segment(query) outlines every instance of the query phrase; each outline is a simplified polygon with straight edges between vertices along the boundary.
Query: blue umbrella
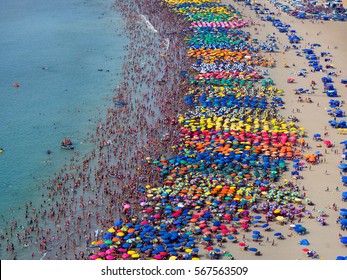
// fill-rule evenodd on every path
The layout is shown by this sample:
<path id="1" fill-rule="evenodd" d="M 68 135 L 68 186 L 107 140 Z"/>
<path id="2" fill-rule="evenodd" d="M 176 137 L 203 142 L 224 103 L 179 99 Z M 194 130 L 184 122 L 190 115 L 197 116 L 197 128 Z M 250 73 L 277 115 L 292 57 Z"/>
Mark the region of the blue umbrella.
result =
<path id="1" fill-rule="evenodd" d="M 341 219 L 340 222 L 341 225 L 347 226 L 347 219 Z"/>
<path id="2" fill-rule="evenodd" d="M 273 235 L 276 236 L 280 236 L 283 235 L 279 232 L 277 232 Z"/>
<path id="3" fill-rule="evenodd" d="M 346 169 L 347 168 L 347 164 L 345 163 L 341 163 L 338 167 L 341 169 Z"/>
<path id="4" fill-rule="evenodd" d="M 260 232 L 258 231 L 253 231 L 253 234 L 258 235 L 260 235 Z"/>
<path id="5" fill-rule="evenodd" d="M 248 251 L 257 252 L 258 250 L 258 249 L 253 247 L 248 249 L 250 250 Z"/>
<path id="6" fill-rule="evenodd" d="M 269 226 L 270 225 L 266 223 L 262 225 L 262 228 L 265 228 Z"/>
<path id="7" fill-rule="evenodd" d="M 345 260 L 345 257 L 343 256 L 338 256 L 337 255 L 336 260 Z"/>
<path id="8" fill-rule="evenodd" d="M 255 216 L 254 219 L 258 220 L 262 218 L 261 216 Z"/>
<path id="9" fill-rule="evenodd" d="M 345 245 L 347 245 L 347 236 L 343 237 L 341 237 L 340 240 L 340 242 L 344 244 Z"/>
<path id="10" fill-rule="evenodd" d="M 235 238 L 235 237 L 231 235 L 229 236 L 228 237 L 229 240 L 234 240 Z"/>

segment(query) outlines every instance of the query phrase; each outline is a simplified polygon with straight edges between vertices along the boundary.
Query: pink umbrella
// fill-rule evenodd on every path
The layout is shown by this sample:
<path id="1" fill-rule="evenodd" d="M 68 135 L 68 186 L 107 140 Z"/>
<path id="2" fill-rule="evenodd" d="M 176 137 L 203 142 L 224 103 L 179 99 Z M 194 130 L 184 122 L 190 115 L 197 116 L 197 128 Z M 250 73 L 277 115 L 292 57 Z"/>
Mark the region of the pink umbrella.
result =
<path id="1" fill-rule="evenodd" d="M 244 229 L 247 229 L 248 227 L 248 225 L 246 224 L 242 224 L 242 226 L 240 226 Z"/>
<path id="2" fill-rule="evenodd" d="M 99 251 L 98 256 L 104 257 L 106 254 L 106 252 L 100 252 Z"/>
<path id="3" fill-rule="evenodd" d="M 124 253 L 123 255 L 122 253 L 122 258 L 125 259 L 130 257 L 130 255 L 126 253 Z"/>
<path id="4" fill-rule="evenodd" d="M 111 249 L 107 249 L 109 250 L 106 250 L 106 254 L 110 255 L 111 254 L 115 251 Z"/>
<path id="5" fill-rule="evenodd" d="M 123 248 L 118 248 L 117 250 L 122 253 L 126 252 L 127 251 Z"/>
<path id="6" fill-rule="evenodd" d="M 153 216 L 155 219 L 159 219 L 161 217 L 160 214 L 156 214 Z"/>
<path id="7" fill-rule="evenodd" d="M 125 209 L 129 209 L 131 206 L 128 204 L 126 204 L 122 207 Z"/>
<path id="8" fill-rule="evenodd" d="M 228 230 L 227 229 L 223 229 L 222 231 L 221 229 L 221 233 L 225 235 L 228 234 Z"/>
<path id="9" fill-rule="evenodd" d="M 148 208 L 144 211 L 147 213 L 149 213 L 153 211 L 153 209 L 152 208 Z"/>
<path id="10" fill-rule="evenodd" d="M 106 258 L 108 260 L 114 260 L 115 259 L 114 256 L 110 255 L 107 255 Z"/>
<path id="11" fill-rule="evenodd" d="M 160 255 L 155 255 L 154 258 L 158 260 L 161 260 L 162 258 L 162 256 Z"/>
<path id="12" fill-rule="evenodd" d="M 98 258 L 98 256 L 96 255 L 92 255 L 88 258 L 91 260 L 94 260 Z"/>
<path id="13" fill-rule="evenodd" d="M 148 224 L 148 221 L 143 221 L 139 224 L 142 225 Z"/>
<path id="14" fill-rule="evenodd" d="M 221 229 L 226 229 L 226 225 L 223 224 L 218 227 Z"/>

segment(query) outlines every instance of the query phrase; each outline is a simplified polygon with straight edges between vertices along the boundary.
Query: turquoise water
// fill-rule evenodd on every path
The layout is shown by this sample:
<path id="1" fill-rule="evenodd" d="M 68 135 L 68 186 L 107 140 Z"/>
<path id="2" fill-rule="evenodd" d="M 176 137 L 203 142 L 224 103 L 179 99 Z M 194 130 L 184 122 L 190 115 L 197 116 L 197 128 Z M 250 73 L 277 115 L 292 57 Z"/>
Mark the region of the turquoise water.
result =
<path id="1" fill-rule="evenodd" d="M 117 77 L 121 70 L 124 47 L 127 43 L 123 29 L 124 27 L 119 14 L 111 8 L 114 0 L 92 0 L 88 1 L 76 0 L 1 0 L 0 5 L 0 147 L 5 150 L 0 155 L 0 213 L 5 216 L 16 215 L 16 211 L 9 214 L 8 208 L 16 209 L 30 200 L 39 200 L 41 192 L 38 187 L 64 165 L 69 163 L 74 152 L 60 149 L 59 145 L 63 138 L 70 138 L 76 146 L 76 151 L 82 155 L 91 150 L 92 146 L 87 140 L 88 134 L 94 132 L 99 118 L 104 117 L 106 107 L 114 89 L 119 81 Z M 14 82 L 20 83 L 19 89 L 13 86 Z M 48 155 L 46 150 L 51 150 L 52 154 Z"/>

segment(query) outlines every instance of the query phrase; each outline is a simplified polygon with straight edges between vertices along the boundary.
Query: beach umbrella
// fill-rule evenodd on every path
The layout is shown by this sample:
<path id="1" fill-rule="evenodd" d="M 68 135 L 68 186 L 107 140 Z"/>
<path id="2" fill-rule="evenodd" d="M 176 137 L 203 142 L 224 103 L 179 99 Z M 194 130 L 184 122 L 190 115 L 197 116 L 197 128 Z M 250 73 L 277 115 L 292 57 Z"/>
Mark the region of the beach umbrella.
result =
<path id="1" fill-rule="evenodd" d="M 122 258 L 125 259 L 129 258 L 131 256 L 129 254 L 125 253 L 123 255 L 122 253 Z"/>
<path id="2" fill-rule="evenodd" d="M 96 260 L 98 257 L 98 255 L 92 255 L 88 258 L 91 260 Z"/>
<path id="3" fill-rule="evenodd" d="M 244 247 L 247 245 L 243 242 L 241 242 L 240 241 L 239 246 Z"/>
<path id="4" fill-rule="evenodd" d="M 266 228 L 270 225 L 266 223 L 262 225 L 262 228 Z"/>
<path id="5" fill-rule="evenodd" d="M 253 247 L 248 249 L 250 250 L 249 251 L 253 252 L 257 252 L 259 250 L 257 248 Z"/>
<path id="6" fill-rule="evenodd" d="M 283 235 L 279 232 L 276 232 L 274 235 L 274 236 L 278 237 L 276 236 L 280 236 Z"/>

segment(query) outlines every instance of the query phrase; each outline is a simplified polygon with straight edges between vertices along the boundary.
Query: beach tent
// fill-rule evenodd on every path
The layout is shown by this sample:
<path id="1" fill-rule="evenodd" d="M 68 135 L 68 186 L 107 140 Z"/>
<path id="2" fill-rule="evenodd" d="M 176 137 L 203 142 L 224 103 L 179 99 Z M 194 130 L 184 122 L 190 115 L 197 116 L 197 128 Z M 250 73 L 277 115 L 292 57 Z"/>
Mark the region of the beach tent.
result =
<path id="1" fill-rule="evenodd" d="M 300 241 L 300 245 L 306 246 L 310 244 L 308 240 L 306 239 L 304 239 Z"/>
<path id="2" fill-rule="evenodd" d="M 313 54 L 314 53 L 312 49 L 303 49 L 302 52 L 308 54 Z"/>
<path id="3" fill-rule="evenodd" d="M 323 83 L 332 83 L 333 81 L 331 77 L 325 77 L 327 76 L 321 78 L 321 79 Z"/>

